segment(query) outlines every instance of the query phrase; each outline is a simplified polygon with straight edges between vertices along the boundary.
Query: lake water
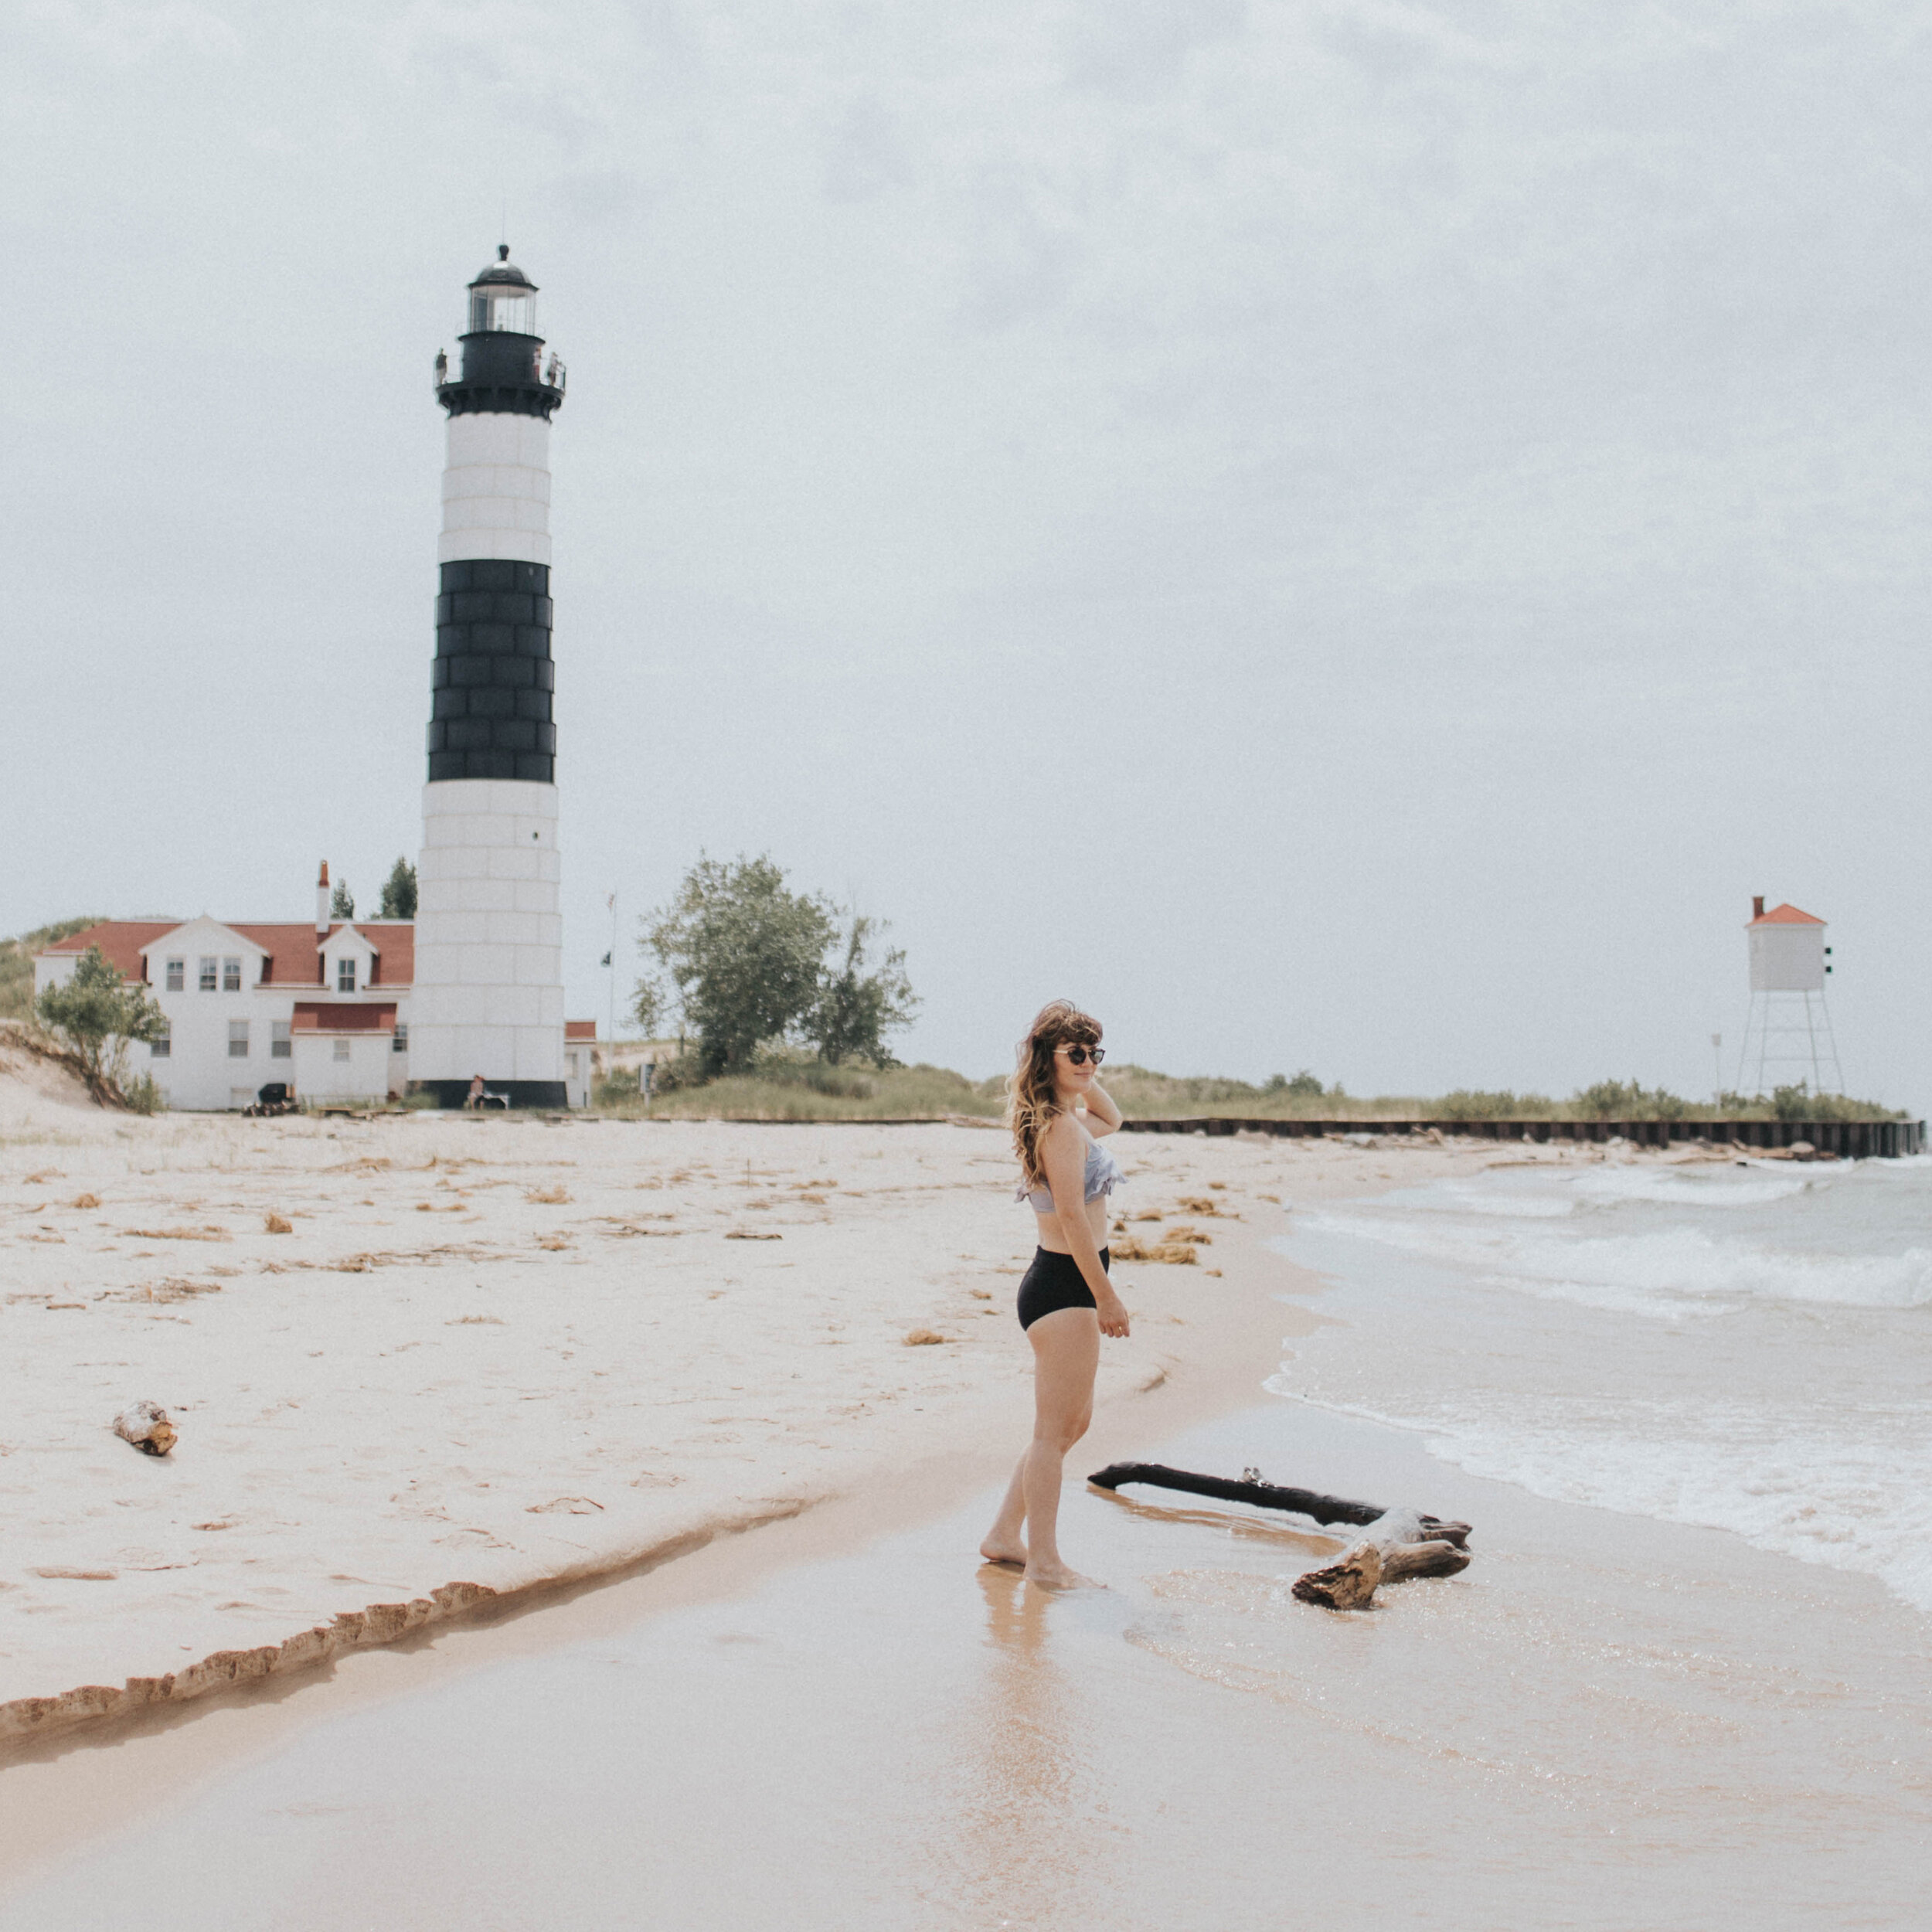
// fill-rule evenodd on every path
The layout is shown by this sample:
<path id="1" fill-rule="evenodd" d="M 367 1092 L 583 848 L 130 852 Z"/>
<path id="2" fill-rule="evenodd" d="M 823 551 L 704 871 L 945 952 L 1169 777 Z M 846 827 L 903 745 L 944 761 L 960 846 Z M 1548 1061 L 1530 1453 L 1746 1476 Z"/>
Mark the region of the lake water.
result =
<path id="1" fill-rule="evenodd" d="M 1269 1386 L 1298 1400 L 1419 1431 L 1436 1458 L 1545 1497 L 1736 1532 L 1764 1549 L 1875 1576 L 1921 1611 L 1932 1605 L 1932 1400 L 1927 1373 L 1932 1328 L 1932 1159 L 1845 1164 L 1589 1165 L 1505 1169 L 1299 1214 L 1281 1250 L 1332 1281 L 1319 1305 L 1338 1321 L 1301 1345 Z"/>

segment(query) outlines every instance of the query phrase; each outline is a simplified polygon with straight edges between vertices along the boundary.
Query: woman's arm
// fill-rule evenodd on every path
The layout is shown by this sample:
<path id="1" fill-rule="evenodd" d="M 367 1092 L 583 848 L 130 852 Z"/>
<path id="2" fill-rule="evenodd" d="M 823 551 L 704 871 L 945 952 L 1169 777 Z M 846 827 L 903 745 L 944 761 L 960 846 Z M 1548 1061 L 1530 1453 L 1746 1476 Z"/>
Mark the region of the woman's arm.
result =
<path id="1" fill-rule="evenodd" d="M 1088 1132 L 1097 1139 L 1119 1129 L 1124 1118 L 1120 1109 L 1097 1080 L 1088 1088 L 1086 1096 L 1087 1115 L 1087 1124 Z"/>
<path id="2" fill-rule="evenodd" d="M 1062 1114 L 1047 1128 L 1043 1149 L 1045 1177 L 1052 1195 L 1061 1233 L 1088 1288 L 1094 1296 L 1103 1334 L 1124 1337 L 1128 1332 L 1128 1315 L 1101 1264 L 1097 1241 L 1086 1212 L 1084 1194 L 1086 1162 L 1085 1140 L 1071 1114 Z"/>

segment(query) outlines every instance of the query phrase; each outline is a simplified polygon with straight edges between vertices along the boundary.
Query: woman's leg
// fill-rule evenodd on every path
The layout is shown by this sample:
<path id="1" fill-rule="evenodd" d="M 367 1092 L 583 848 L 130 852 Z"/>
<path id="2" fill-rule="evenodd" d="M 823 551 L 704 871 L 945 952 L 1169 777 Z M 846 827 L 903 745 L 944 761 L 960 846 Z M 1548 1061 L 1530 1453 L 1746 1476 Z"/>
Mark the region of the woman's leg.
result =
<path id="1" fill-rule="evenodd" d="M 1016 1474 L 1015 1485 L 1023 1497 L 1027 1547 L 1026 1573 L 1028 1580 L 1055 1587 L 1085 1581 L 1063 1563 L 1056 1545 L 1056 1522 L 1066 1453 L 1083 1436 L 1090 1422 L 1100 1340 L 1097 1315 L 1090 1308 L 1061 1308 L 1038 1318 L 1027 1332 L 1036 1355 L 1036 1420 L 1033 1438 Z"/>
<path id="2" fill-rule="evenodd" d="M 1027 1458 L 1023 1454 L 1014 1472 L 993 1526 L 980 1546 L 980 1555 L 989 1562 L 1025 1565 L 1029 1554 L 1023 1534 L 1026 1512 L 1024 1481 Z"/>

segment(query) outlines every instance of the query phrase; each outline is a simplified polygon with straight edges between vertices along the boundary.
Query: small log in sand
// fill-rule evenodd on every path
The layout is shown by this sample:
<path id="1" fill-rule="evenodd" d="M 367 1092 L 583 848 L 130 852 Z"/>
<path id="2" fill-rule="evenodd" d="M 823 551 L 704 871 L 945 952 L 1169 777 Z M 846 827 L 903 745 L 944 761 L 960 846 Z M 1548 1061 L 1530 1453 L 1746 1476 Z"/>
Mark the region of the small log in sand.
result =
<path id="1" fill-rule="evenodd" d="M 1300 1600 L 1338 1610 L 1366 1607 L 1379 1585 L 1418 1577 L 1453 1576 L 1469 1566 L 1469 1525 L 1441 1520 L 1407 1509 L 1393 1510 L 1267 1482 L 1252 1470 L 1240 1482 L 1151 1464 L 1113 1464 L 1089 1477 L 1091 1484 L 1112 1492 L 1131 1481 L 1304 1515 L 1324 1527 L 1342 1524 L 1366 1529 L 1335 1563 L 1296 1579 L 1291 1594 Z"/>
<path id="2" fill-rule="evenodd" d="M 1291 1594 L 1299 1600 L 1338 1610 L 1366 1607 L 1379 1585 L 1417 1577 L 1454 1575 L 1467 1568 L 1471 1559 L 1467 1549 L 1439 1532 L 1446 1526 L 1426 1527 L 1426 1520 L 1412 1511 L 1396 1509 L 1376 1520 L 1335 1563 L 1301 1575 L 1291 1586 Z M 1465 1536 L 1468 1527 L 1457 1524 Z"/>
<path id="3" fill-rule="evenodd" d="M 168 1455 L 179 1437 L 165 1410 L 151 1401 L 144 1400 L 132 1404 L 116 1417 L 112 1425 L 114 1434 L 150 1456 Z"/>

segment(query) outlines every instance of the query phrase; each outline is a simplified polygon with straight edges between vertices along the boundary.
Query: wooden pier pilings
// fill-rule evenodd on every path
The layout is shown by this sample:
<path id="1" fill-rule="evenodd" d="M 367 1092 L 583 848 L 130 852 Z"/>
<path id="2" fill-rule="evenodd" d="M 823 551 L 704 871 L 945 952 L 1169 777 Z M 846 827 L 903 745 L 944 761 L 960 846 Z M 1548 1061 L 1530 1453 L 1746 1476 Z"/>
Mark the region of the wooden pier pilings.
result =
<path id="1" fill-rule="evenodd" d="M 1615 1138 L 1641 1146 L 1665 1146 L 1679 1142 L 1704 1142 L 1750 1149 L 1782 1149 L 1803 1141 L 1820 1153 L 1847 1158 L 1892 1158 L 1918 1155 L 1926 1149 L 1926 1123 L 1922 1121 L 1658 1121 L 1374 1119 L 1325 1120 L 1209 1116 L 1175 1118 L 1129 1117 L 1123 1121 L 1123 1131 L 1219 1135 L 1259 1134 L 1287 1138 L 1438 1134 L 1503 1141 L 1606 1142 Z"/>

